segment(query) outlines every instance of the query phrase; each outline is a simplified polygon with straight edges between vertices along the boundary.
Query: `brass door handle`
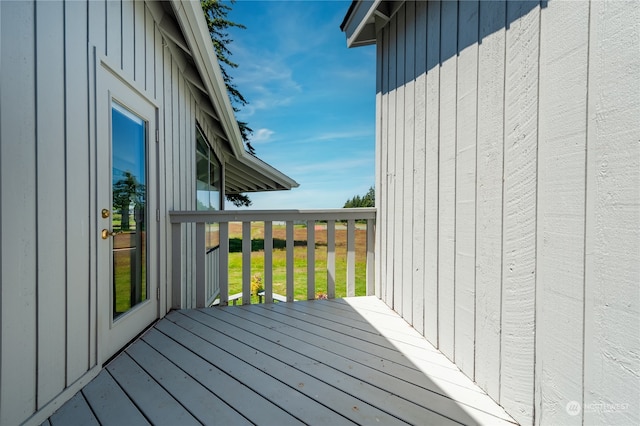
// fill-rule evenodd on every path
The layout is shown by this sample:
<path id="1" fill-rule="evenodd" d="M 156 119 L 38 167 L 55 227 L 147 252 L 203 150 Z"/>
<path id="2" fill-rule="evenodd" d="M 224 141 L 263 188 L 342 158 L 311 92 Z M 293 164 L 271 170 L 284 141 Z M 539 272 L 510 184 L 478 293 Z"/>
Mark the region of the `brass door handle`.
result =
<path id="1" fill-rule="evenodd" d="M 110 231 L 106 229 L 103 229 L 101 233 L 102 240 L 103 239 L 107 239 L 112 236 L 114 236 L 119 233 L 118 232 Z"/>

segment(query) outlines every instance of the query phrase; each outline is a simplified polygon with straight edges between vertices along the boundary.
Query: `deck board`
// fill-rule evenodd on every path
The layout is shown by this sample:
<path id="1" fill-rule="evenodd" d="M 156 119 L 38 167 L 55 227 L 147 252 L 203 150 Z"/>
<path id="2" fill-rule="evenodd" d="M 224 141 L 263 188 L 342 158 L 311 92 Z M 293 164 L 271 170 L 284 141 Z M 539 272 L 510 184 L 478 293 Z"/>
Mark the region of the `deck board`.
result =
<path id="1" fill-rule="evenodd" d="M 69 423 L 64 421 L 75 417 L 85 419 L 82 423 L 121 424 L 312 424 L 316 425 L 373 424 L 513 424 L 511 418 L 439 352 L 374 296 L 353 298 L 173 311 L 118 356 L 96 378 L 49 419 L 52 425 Z"/>
<path id="2" fill-rule="evenodd" d="M 43 426 L 55 426 L 59 425 L 62 426 L 85 425 L 89 426 L 94 425 L 99 425 L 98 421 L 91 410 L 82 393 L 78 392 L 52 416 L 47 422 L 43 423 Z"/>
<path id="3" fill-rule="evenodd" d="M 99 423 L 103 425 L 113 425 L 115 426 L 125 424 L 132 425 L 148 425 L 149 423 L 107 371 L 103 370 L 98 376 L 83 388 L 82 393 Z"/>
<path id="4" fill-rule="evenodd" d="M 151 423 L 158 425 L 197 425 L 201 424 L 186 409 L 149 375 L 127 354 L 123 354 L 106 367 L 109 372 L 119 385 L 123 388 L 134 403 Z"/>

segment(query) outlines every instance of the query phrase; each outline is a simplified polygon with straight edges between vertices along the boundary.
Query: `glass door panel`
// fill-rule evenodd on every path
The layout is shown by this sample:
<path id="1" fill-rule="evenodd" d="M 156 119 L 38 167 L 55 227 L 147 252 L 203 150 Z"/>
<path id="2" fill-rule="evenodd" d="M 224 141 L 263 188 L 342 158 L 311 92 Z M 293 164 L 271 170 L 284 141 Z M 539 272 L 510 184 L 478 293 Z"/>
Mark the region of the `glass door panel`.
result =
<path id="1" fill-rule="evenodd" d="M 112 157 L 112 224 L 113 235 L 112 258 L 112 275 L 113 315 L 114 320 L 148 298 L 147 267 L 147 188 L 146 184 L 147 166 L 146 142 L 147 136 L 147 124 L 144 120 L 113 100 L 111 113 Z"/>

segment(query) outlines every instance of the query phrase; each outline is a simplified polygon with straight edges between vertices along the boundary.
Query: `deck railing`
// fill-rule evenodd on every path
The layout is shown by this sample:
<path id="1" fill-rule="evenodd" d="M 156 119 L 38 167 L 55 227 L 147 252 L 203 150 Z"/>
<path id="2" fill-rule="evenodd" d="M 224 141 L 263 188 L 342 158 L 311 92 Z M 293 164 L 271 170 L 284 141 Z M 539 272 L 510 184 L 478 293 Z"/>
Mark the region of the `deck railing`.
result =
<path id="1" fill-rule="evenodd" d="M 318 222 L 326 222 L 327 232 L 327 298 L 335 298 L 336 268 L 336 222 L 346 221 L 347 246 L 346 253 L 346 296 L 355 296 L 355 267 L 356 261 L 355 238 L 356 222 L 366 221 L 366 294 L 374 294 L 374 231 L 376 212 L 375 208 L 353 208 L 349 209 L 315 210 L 207 211 L 170 211 L 170 220 L 172 227 L 172 307 L 183 309 L 182 294 L 187 285 L 195 286 L 195 307 L 209 306 L 217 296 L 221 305 L 227 305 L 229 300 L 229 222 L 242 222 L 242 294 L 251 295 L 251 222 L 264 222 L 264 303 L 273 303 L 273 222 L 285 222 L 286 229 L 286 301 L 294 301 L 294 223 L 306 223 L 307 239 L 307 256 L 306 299 L 315 299 L 315 272 L 316 268 L 315 253 L 315 227 Z M 195 224 L 195 272 L 191 283 L 183 283 L 182 236 L 184 225 Z M 219 223 L 219 247 L 214 250 L 206 250 L 205 224 Z M 242 297 L 243 304 L 251 303 L 251 297 Z"/>

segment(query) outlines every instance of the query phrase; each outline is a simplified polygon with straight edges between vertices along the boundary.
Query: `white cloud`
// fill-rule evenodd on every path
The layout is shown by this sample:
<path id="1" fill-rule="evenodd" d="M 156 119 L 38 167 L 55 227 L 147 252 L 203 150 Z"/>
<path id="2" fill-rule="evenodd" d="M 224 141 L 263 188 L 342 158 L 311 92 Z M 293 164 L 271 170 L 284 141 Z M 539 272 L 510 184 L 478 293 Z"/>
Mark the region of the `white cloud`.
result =
<path id="1" fill-rule="evenodd" d="M 254 132 L 253 136 L 251 138 L 251 142 L 256 143 L 261 143 L 268 142 L 271 138 L 271 137 L 275 132 L 269 129 L 265 128 L 261 128 Z"/>

